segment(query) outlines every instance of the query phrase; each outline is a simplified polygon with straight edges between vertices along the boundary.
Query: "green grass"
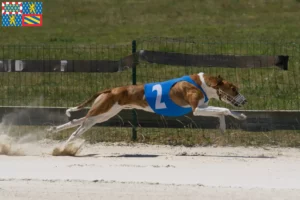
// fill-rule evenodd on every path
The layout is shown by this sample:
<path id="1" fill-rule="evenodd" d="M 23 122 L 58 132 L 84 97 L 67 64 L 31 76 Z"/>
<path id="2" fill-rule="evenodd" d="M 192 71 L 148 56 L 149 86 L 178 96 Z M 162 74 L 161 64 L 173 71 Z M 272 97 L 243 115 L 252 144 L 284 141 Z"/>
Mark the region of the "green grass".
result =
<path id="1" fill-rule="evenodd" d="M 288 71 L 281 70 L 276 67 L 266 68 L 252 68 L 248 69 L 215 67 L 211 68 L 207 67 L 195 67 L 169 66 L 158 64 L 152 64 L 141 61 L 137 68 L 137 83 L 140 84 L 150 82 L 161 81 L 188 74 L 203 72 L 213 75 L 220 75 L 239 86 L 241 93 L 245 95 L 249 103 L 241 109 L 258 110 L 300 110 L 300 89 L 299 85 L 300 73 L 300 43 L 268 42 L 219 42 L 214 41 L 206 42 L 199 40 L 172 40 L 160 38 L 144 40 L 138 40 L 138 49 L 154 50 L 195 54 L 253 55 L 290 55 Z M 65 107 L 74 106 L 83 101 L 96 92 L 104 89 L 131 84 L 132 80 L 131 69 L 115 73 L 22 73 L 15 72 L 5 73 L 0 73 L 0 93 L 2 94 L 0 98 L 0 104 L 4 106 L 46 106 Z M 100 45 L 83 47 L 78 45 L 68 46 L 64 45 L 22 47 L 17 45 L 8 47 L 0 50 L 0 57 L 8 58 L 29 59 L 78 59 L 80 54 L 80 59 L 103 59 L 118 60 L 130 54 L 131 46 L 122 46 L 109 47 Z M 233 108 L 222 103 L 212 101 L 213 105 L 216 105 Z"/>
<path id="2" fill-rule="evenodd" d="M 43 11 L 44 23 L 42 27 L 0 27 L 0 59 L 36 59 L 40 60 L 71 59 L 104 59 L 117 60 L 131 53 L 131 41 L 137 38 L 137 50 L 141 49 L 198 54 L 262 55 L 290 55 L 289 71 L 282 71 L 275 68 L 263 69 L 241 69 L 207 68 L 202 67 L 192 68 L 174 67 L 144 63 L 138 66 L 137 83 L 143 83 L 163 80 L 201 71 L 215 75 L 220 74 L 229 80 L 239 85 L 243 94 L 249 99 L 249 103 L 244 109 L 287 109 L 291 110 L 300 109 L 299 84 L 300 45 L 299 40 L 300 32 L 296 30 L 300 24 L 300 1 L 292 0 L 279 1 L 252 0 L 201 0 L 197 1 L 187 0 L 182 1 L 168 0 L 92 0 L 82 1 L 76 0 L 70 1 L 52 0 L 43 2 Z M 0 101 L 2 105 L 74 106 L 98 90 L 132 83 L 130 71 L 112 74 L 100 73 L 89 74 L 85 73 L 76 74 L 68 73 L 21 73 L 0 73 L 0 90 L 1 94 Z M 173 37 L 178 39 L 168 40 L 154 37 Z M 21 46 L 12 44 L 22 44 L 31 46 Z M 109 43 L 111 46 L 102 46 Z"/>
<path id="3" fill-rule="evenodd" d="M 262 0 L 185 0 L 181 1 L 173 0 L 87 0 L 73 0 L 69 1 L 63 0 L 41 0 L 43 2 L 43 26 L 38 28 L 26 27 L 13 28 L 9 27 L 0 27 L 0 44 L 14 44 L 18 43 L 35 44 L 69 43 L 82 44 L 94 43 L 103 44 L 121 44 L 129 42 L 133 39 L 147 37 L 157 36 L 172 37 L 207 38 L 237 40 L 242 40 L 246 39 L 279 41 L 284 40 L 298 40 L 300 33 L 298 29 L 300 21 L 300 2 L 296 0 L 272 0 L 268 1 Z"/>
<path id="4" fill-rule="evenodd" d="M 1 95 L 0 102 L 2 106 L 41 106 L 64 107 L 75 106 L 89 97 L 97 91 L 112 87 L 131 84 L 131 71 L 125 71 L 117 73 L 20 73 L 0 73 L 0 82 L 1 86 L 0 91 Z M 221 70 L 223 76 L 236 83 L 241 87 L 241 93 L 247 97 L 249 103 L 241 109 L 256 110 L 296 110 L 300 108 L 299 104 L 300 100 L 299 98 L 300 88 L 295 84 L 288 85 L 289 77 L 293 72 L 280 71 L 273 69 L 248 70 L 234 69 Z M 189 68 L 184 70 L 182 67 L 142 66 L 138 69 L 137 76 L 138 83 L 150 82 L 172 78 L 185 74 L 195 73 L 203 70 L 202 68 Z M 212 105 L 222 106 L 232 108 L 232 107 L 213 100 Z M 215 69 L 210 70 L 204 70 L 206 73 L 216 74 Z M 256 77 L 249 80 L 254 74 Z M 238 77 L 234 74 L 239 73 Z"/>
<path id="5" fill-rule="evenodd" d="M 69 1 L 59 0 L 43 1 L 43 27 L 0 27 L 0 59 L 42 59 L 46 60 L 63 59 L 106 59 L 117 60 L 131 53 L 131 40 L 137 39 L 138 49 L 156 50 L 200 54 L 265 55 L 290 55 L 289 71 L 283 71 L 276 68 L 260 69 L 234 69 L 197 67 L 189 68 L 142 63 L 138 66 L 137 75 L 137 82 L 142 83 L 163 80 L 201 71 L 215 75 L 221 74 L 225 78 L 239 85 L 243 94 L 248 98 L 248 104 L 244 109 L 257 109 L 270 110 L 279 109 L 300 110 L 299 72 L 300 66 L 299 44 L 300 4 L 299 0 L 198 0 L 120 0 L 73 0 Z M 22 105 L 68 107 L 78 104 L 96 91 L 117 86 L 131 84 L 131 70 L 117 73 L 0 73 L 0 105 L 7 106 L 18 106 Z M 225 145 L 259 145 L 264 144 L 299 147 L 299 132 L 293 131 L 279 131 L 252 133 L 241 131 L 230 131 L 224 136 L 220 136 L 215 130 L 165 129 L 149 129 L 143 128 L 138 131 L 138 142 L 193 146 L 197 144 L 206 145 L 214 144 Z M 108 141 L 130 141 L 131 135 L 131 129 L 123 128 L 94 128 L 84 136 L 91 142 Z M 175 40 L 153 39 L 153 37 L 161 37 L 178 38 Z M 57 135 L 58 139 L 65 138 L 71 131 Z M 21 129 L 15 133 L 23 134 L 24 127 L 16 127 Z M 213 105 L 226 106 L 221 103 L 213 102 Z M 14 44 L 32 45 L 30 46 L 14 46 Z M 33 127 L 28 127 L 29 133 Z"/>

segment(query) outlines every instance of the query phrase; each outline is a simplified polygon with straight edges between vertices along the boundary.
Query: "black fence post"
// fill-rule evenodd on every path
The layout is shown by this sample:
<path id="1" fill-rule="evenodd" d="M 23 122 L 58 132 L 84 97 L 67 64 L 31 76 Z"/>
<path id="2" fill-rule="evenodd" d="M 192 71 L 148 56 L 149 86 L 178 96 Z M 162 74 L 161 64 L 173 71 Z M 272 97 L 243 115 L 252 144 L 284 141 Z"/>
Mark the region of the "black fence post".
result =
<path id="1" fill-rule="evenodd" d="M 136 40 L 133 40 L 132 43 L 132 52 L 133 58 L 132 75 L 132 84 L 135 85 L 136 85 L 136 68 L 137 64 L 136 47 Z M 137 129 L 136 131 L 137 123 L 137 115 L 135 109 L 133 109 L 132 112 L 132 119 L 133 123 L 132 130 L 132 140 L 136 140 L 137 138 Z"/>

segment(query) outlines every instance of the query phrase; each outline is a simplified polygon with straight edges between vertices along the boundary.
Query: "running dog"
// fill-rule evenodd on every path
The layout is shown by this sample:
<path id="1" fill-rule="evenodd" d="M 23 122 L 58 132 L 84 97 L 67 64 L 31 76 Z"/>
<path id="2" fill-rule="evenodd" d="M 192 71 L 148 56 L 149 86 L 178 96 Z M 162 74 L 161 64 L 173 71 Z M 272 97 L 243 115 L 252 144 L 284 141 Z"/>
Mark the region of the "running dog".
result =
<path id="1" fill-rule="evenodd" d="M 239 93 L 238 88 L 233 84 L 223 79 L 220 75 L 217 77 L 202 73 L 190 75 L 162 82 L 151 83 L 140 85 L 130 85 L 104 90 L 97 93 L 87 100 L 79 105 L 66 110 L 66 114 L 69 118 L 71 112 L 79 111 L 89 104 L 93 103 L 86 116 L 79 119 L 74 119 L 67 123 L 59 126 L 52 127 L 47 131 L 56 132 L 73 127 L 79 126 L 77 130 L 67 139 L 65 145 L 75 138 L 80 136 L 90 128 L 97 123 L 101 123 L 108 120 L 117 114 L 123 109 L 138 109 L 154 113 L 161 115 L 174 117 L 184 115 L 192 112 L 194 116 L 207 116 L 219 118 L 220 124 L 220 131 L 223 133 L 226 129 L 225 116 L 231 116 L 239 120 L 243 120 L 247 117 L 243 114 L 233 112 L 226 108 L 210 106 L 208 104 L 210 99 L 217 99 L 233 106 L 240 107 L 244 105 L 247 101 L 245 97 Z"/>

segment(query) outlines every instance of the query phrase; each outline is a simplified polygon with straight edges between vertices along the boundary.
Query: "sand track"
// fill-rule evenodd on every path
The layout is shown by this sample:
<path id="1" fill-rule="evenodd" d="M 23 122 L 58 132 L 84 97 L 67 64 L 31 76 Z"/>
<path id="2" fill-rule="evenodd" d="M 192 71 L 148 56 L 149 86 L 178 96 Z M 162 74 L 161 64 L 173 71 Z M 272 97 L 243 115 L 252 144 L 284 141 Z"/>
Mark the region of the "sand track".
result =
<path id="1" fill-rule="evenodd" d="M 300 150 L 291 148 L 267 148 L 197 147 L 193 148 L 160 146 L 137 144 L 133 145 L 119 144 L 107 144 L 103 143 L 94 145 L 84 144 L 82 149 L 76 157 L 62 156 L 51 156 L 52 150 L 60 144 L 50 141 L 41 141 L 23 146 L 30 149 L 23 149 L 24 156 L 0 156 L 0 199 L 101 199 L 194 199 L 200 196 L 205 199 L 300 199 Z"/>

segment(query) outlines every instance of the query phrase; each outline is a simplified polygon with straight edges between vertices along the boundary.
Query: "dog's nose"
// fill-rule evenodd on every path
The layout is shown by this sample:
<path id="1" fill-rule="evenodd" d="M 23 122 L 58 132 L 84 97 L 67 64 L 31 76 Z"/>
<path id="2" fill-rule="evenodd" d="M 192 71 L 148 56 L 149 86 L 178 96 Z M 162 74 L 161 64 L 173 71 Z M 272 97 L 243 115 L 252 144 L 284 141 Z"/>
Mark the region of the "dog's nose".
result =
<path id="1" fill-rule="evenodd" d="M 245 99 L 242 104 L 243 104 L 243 105 L 247 103 L 247 100 Z"/>

